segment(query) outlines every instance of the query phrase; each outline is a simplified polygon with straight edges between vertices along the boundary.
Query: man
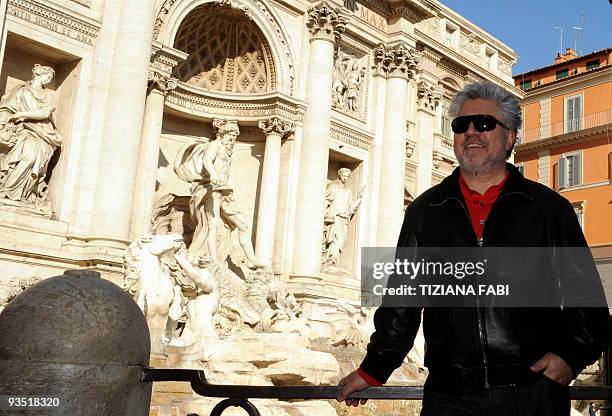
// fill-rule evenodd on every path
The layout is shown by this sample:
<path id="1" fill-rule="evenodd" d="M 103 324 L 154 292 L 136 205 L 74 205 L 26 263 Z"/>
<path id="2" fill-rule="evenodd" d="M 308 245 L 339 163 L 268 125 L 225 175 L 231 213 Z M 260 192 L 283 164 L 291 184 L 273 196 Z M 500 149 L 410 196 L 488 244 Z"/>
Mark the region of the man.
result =
<path id="1" fill-rule="evenodd" d="M 425 308 L 423 312 L 424 335 L 427 346 L 425 360 L 429 375 L 425 384 L 422 416 L 505 415 L 520 416 L 562 416 L 570 414 L 569 383 L 588 365 L 597 360 L 608 342 L 610 330 L 608 309 L 604 307 L 580 308 Z M 514 166 L 505 162 L 511 153 L 521 121 L 521 112 L 518 100 L 506 90 L 489 82 L 470 84 L 454 98 L 451 108 L 453 115 L 454 151 L 460 166 L 446 179 L 417 198 L 407 211 L 397 245 L 403 247 L 586 247 L 586 242 L 570 203 L 551 189 L 524 178 Z M 342 387 L 338 400 L 357 407 L 359 400 L 346 399 L 352 392 L 386 382 L 395 368 L 399 367 L 412 345 L 421 320 L 421 308 L 380 307 L 376 312 L 374 320 L 376 330 L 370 340 L 367 354 L 360 367 L 339 382 Z"/>
<path id="2" fill-rule="evenodd" d="M 208 143 L 195 143 L 182 150 L 177 156 L 174 163 L 174 171 L 182 179 L 191 185 L 190 211 L 197 225 L 189 250 L 191 254 L 208 256 L 217 261 L 224 261 L 229 251 L 228 245 L 230 240 L 226 236 L 223 252 L 219 252 L 220 245 L 218 231 L 221 220 L 225 222 L 231 230 L 238 228 L 239 242 L 246 256 L 250 269 L 266 266 L 255 257 L 247 222 L 236 205 L 232 188 L 228 185 L 231 163 L 231 158 L 236 140 L 240 132 L 236 121 L 216 120 L 217 131 L 215 140 Z"/>
<path id="3" fill-rule="evenodd" d="M 339 263 L 341 253 L 344 247 L 348 231 L 349 222 L 356 212 L 361 202 L 365 188 L 362 189 L 354 201 L 351 189 L 347 186 L 347 182 L 351 174 L 351 170 L 347 168 L 342 168 L 338 170 L 338 179 L 329 183 L 326 188 L 326 214 L 324 219 L 325 225 L 325 229 L 323 247 L 323 258 L 322 263 L 325 265 L 335 265 Z"/>

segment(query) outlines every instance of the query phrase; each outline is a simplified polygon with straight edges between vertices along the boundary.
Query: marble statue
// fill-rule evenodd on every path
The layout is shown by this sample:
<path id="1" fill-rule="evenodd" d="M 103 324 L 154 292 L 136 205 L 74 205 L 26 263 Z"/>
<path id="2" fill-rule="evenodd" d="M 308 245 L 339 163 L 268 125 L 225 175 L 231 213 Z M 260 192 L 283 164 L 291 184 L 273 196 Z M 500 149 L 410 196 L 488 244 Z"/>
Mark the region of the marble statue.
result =
<path id="1" fill-rule="evenodd" d="M 175 324 L 179 319 L 182 313 L 182 300 L 180 286 L 171 275 L 171 271 L 167 264 L 173 254 L 184 246 L 182 236 L 174 234 L 145 236 L 131 243 L 124 256 L 125 271 L 124 278 L 124 289 L 132 295 L 145 315 L 150 332 L 153 345 L 168 344 L 171 340 Z"/>
<path id="2" fill-rule="evenodd" d="M 55 72 L 53 68 L 36 64 L 32 70 L 32 80 L 18 85 L 3 96 L 0 101 L 0 198 L 35 204 L 40 204 L 47 200 L 47 185 L 45 181 L 49 162 L 56 149 L 61 146 L 62 138 L 57 130 L 52 117 L 54 110 L 52 95 L 45 87 L 53 79 Z"/>
<path id="3" fill-rule="evenodd" d="M 174 171 L 182 179 L 191 184 L 190 212 L 196 223 L 196 227 L 192 243 L 189 249 L 191 255 L 206 255 L 218 261 L 224 261 L 227 256 L 231 242 L 229 234 L 219 239 L 221 224 L 231 230 L 237 229 L 239 242 L 246 256 L 247 262 L 250 268 L 264 267 L 264 263 L 258 260 L 255 256 L 250 236 L 248 224 L 236 203 L 232 187 L 228 183 L 232 154 L 235 142 L 239 134 L 239 128 L 235 121 L 215 120 L 214 124 L 217 129 L 216 140 L 205 143 L 196 143 L 188 146 L 178 153 L 174 163 Z"/>
<path id="4" fill-rule="evenodd" d="M 220 297 L 219 288 L 212 274 L 208 268 L 211 260 L 200 256 L 191 261 L 182 253 L 177 253 L 173 256 L 184 273 L 194 284 L 183 288 L 183 292 L 189 299 L 186 305 L 187 320 L 182 337 L 187 333 L 194 343 L 199 343 L 206 338 L 213 338 L 218 339 L 218 334 L 215 328 L 213 319 L 219 308 L 220 302 Z"/>
<path id="5" fill-rule="evenodd" d="M 360 109 L 360 102 L 361 88 L 366 72 L 365 66 L 362 66 L 357 59 L 339 51 L 335 64 L 333 73 L 332 96 L 332 106 L 337 109 L 342 110 L 347 110 L 351 112 L 358 112 Z"/>
<path id="6" fill-rule="evenodd" d="M 347 82 L 346 93 L 346 105 L 349 110 L 355 112 L 359 111 L 359 99 L 361 87 L 362 82 L 365 76 L 365 67 L 360 67 L 358 61 L 353 61 L 352 66 L 349 72 L 348 71 L 346 82 Z"/>
<path id="7" fill-rule="evenodd" d="M 324 232 L 322 265 L 334 265 L 338 264 L 342 250 L 345 244 L 350 221 L 355 214 L 362 200 L 365 187 L 362 188 L 356 199 L 353 199 L 353 194 L 350 188 L 346 184 L 351 174 L 351 170 L 347 168 L 341 168 L 338 172 L 338 179 L 329 183 L 326 188 L 326 211 L 324 220 L 325 224 Z"/>

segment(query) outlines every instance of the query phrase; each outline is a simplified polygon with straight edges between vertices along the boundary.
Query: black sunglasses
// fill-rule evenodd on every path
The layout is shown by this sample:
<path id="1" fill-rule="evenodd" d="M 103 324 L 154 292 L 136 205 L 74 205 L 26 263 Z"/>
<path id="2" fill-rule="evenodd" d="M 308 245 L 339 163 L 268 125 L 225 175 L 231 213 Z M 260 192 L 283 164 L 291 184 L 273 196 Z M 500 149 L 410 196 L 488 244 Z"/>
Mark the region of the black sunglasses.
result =
<path id="1" fill-rule="evenodd" d="M 493 116 L 489 115 L 477 114 L 479 115 L 468 115 L 455 118 L 451 123 L 452 132 L 459 134 L 465 133 L 469 128 L 470 123 L 472 123 L 475 129 L 479 132 L 491 131 L 495 129 L 497 125 L 499 125 L 508 130 L 510 129 L 503 123 L 498 120 Z"/>

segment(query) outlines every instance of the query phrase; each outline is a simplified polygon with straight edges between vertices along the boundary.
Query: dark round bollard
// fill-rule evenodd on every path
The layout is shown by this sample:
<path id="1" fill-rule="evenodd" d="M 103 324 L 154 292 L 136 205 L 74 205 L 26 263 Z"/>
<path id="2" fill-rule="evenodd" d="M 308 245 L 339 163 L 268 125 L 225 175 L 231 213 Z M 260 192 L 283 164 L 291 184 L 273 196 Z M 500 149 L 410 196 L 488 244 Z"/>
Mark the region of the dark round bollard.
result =
<path id="1" fill-rule="evenodd" d="M 116 285 L 101 278 L 98 273 L 89 271 L 68 271 L 63 275 L 46 279 L 24 291 L 11 301 L 0 315 L 0 397 L 4 402 L 0 404 L 0 410 L 8 410 L 8 397 L 59 399 L 46 408 L 59 412 L 53 414 L 87 416 L 145 416 L 149 414 L 152 382 L 141 382 L 142 368 L 149 364 L 150 346 L 149 334 L 145 318 L 135 302 Z M 45 414 L 40 407 L 33 414 Z"/>

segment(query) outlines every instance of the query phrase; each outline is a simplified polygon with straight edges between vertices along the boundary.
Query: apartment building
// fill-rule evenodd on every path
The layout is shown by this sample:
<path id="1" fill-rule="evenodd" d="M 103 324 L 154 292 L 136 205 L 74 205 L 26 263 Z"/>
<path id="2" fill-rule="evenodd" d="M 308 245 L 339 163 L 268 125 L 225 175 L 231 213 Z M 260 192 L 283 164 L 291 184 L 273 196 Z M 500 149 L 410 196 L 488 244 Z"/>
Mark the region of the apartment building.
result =
<path id="1" fill-rule="evenodd" d="M 517 145 L 514 160 L 526 177 L 546 185 L 557 191 L 571 202 L 596 260 L 605 284 L 610 283 L 607 293 L 612 293 L 612 77 L 612 47 L 578 56 L 575 50 L 567 48 L 564 54 L 557 54 L 553 64 L 514 76 L 515 85 L 526 93 L 522 102 L 523 124 L 520 141 Z"/>

